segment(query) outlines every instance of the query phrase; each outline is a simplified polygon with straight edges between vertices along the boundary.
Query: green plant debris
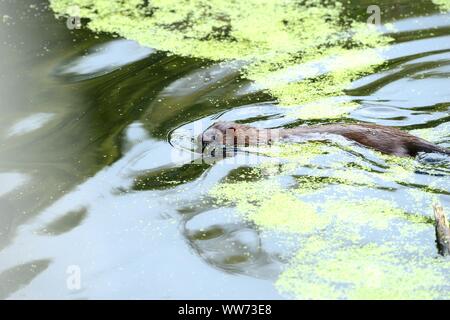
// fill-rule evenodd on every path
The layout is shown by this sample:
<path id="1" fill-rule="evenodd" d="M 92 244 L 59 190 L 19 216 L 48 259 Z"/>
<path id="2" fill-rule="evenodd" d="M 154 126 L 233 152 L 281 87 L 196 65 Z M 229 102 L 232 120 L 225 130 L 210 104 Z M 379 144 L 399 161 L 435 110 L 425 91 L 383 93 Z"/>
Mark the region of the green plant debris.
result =
<path id="1" fill-rule="evenodd" d="M 348 114 L 359 107 L 359 104 L 351 102 L 341 103 L 333 101 L 329 101 L 325 100 L 320 102 L 313 102 L 302 106 L 297 110 L 294 111 L 289 114 L 301 119 L 307 120 L 318 119 L 337 119 L 345 117 Z"/>
<path id="2" fill-rule="evenodd" d="M 413 259 L 400 258 L 396 250 L 400 248 L 372 244 L 344 246 L 332 245 L 327 241 L 310 238 L 307 245 L 300 251 L 292 264 L 294 266 L 282 274 L 277 283 L 277 287 L 282 291 L 293 294 L 298 298 L 317 299 L 423 299 L 450 298 L 447 290 L 449 283 L 445 272 L 448 272 L 449 266 L 448 262 L 425 257 Z"/>
<path id="3" fill-rule="evenodd" d="M 375 170 L 361 159 L 353 157 L 347 158 L 338 156 L 342 151 L 337 147 L 318 142 L 309 142 L 302 144 L 280 144 L 264 153 L 284 161 L 268 161 L 257 166 L 258 172 L 264 172 L 258 180 L 228 183 L 226 179 L 210 192 L 220 205 L 235 206 L 237 211 L 242 217 L 262 230 L 276 231 L 294 236 L 288 236 L 289 240 L 297 242 L 300 249 L 276 282 L 277 289 L 294 298 L 319 299 L 345 298 L 350 299 L 421 299 L 448 298 L 450 261 L 435 259 L 433 223 L 430 217 L 433 198 L 428 192 L 402 187 L 406 180 L 415 183 L 417 163 L 413 159 L 388 156 L 373 152 L 380 166 Z M 408 211 L 399 205 L 392 193 L 402 191 L 408 198 Z M 383 197 L 374 195 L 373 190 L 382 188 L 386 182 L 392 186 L 383 191 Z M 283 185 L 284 177 L 293 177 L 292 183 Z"/>
<path id="4" fill-rule="evenodd" d="M 446 122 L 436 127 L 425 129 L 418 129 L 410 131 L 411 134 L 418 136 L 426 140 L 434 142 L 439 142 L 442 140 L 448 139 L 450 136 L 450 123 Z"/>
<path id="5" fill-rule="evenodd" d="M 223 203 L 235 204 L 238 210 L 242 213 L 245 218 L 263 228 L 279 230 L 287 232 L 304 233 L 308 233 L 324 227 L 329 224 L 329 218 L 325 215 L 318 213 L 313 205 L 307 203 L 300 200 L 293 194 L 284 192 L 280 187 L 278 190 L 274 187 L 274 182 L 270 181 L 263 181 L 261 182 L 240 184 L 223 184 L 211 191 L 211 195 Z M 260 191 L 264 188 L 270 192 L 267 195 Z M 245 187 L 248 192 L 240 192 L 242 187 Z M 283 203 L 282 207 L 279 203 Z"/>
<path id="6" fill-rule="evenodd" d="M 78 7 L 80 16 L 89 20 L 88 27 L 94 31 L 114 33 L 126 38 L 135 40 L 144 45 L 178 55 L 217 60 L 244 60 L 246 64 L 242 71 L 244 75 L 266 89 L 279 100 L 281 105 L 291 105 L 309 102 L 342 95 L 345 88 L 355 79 L 370 72 L 384 61 L 379 56 L 379 50 L 387 45 L 391 40 L 363 22 L 357 22 L 345 16 L 341 2 L 322 0 L 259 0 L 237 1 L 209 0 L 158 0 L 148 1 L 136 0 L 124 1 L 92 0 L 51 0 L 51 6 L 58 15 L 70 15 L 74 7 Z M 294 68 L 293 79 L 284 79 L 283 74 L 287 73 Z M 331 111 L 331 117 L 337 117 L 338 113 Z M 329 113 L 325 112 L 321 117 L 327 117 Z"/>
<path id="7" fill-rule="evenodd" d="M 432 2 L 438 6 L 441 10 L 442 12 L 446 12 L 450 11 L 450 1 L 448 0 L 432 0 Z"/>

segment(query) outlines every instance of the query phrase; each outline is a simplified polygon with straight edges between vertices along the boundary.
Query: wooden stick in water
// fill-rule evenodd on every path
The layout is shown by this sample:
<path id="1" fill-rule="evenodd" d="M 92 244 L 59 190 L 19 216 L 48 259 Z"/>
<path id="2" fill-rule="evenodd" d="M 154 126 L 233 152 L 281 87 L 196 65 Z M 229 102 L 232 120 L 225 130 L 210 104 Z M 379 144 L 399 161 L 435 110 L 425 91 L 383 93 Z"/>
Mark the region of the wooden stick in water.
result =
<path id="1" fill-rule="evenodd" d="M 438 249 L 439 254 L 446 256 L 450 256 L 450 227 L 446 217 L 443 210 L 442 206 L 435 204 L 433 207 L 434 211 L 435 221 L 436 241 Z"/>

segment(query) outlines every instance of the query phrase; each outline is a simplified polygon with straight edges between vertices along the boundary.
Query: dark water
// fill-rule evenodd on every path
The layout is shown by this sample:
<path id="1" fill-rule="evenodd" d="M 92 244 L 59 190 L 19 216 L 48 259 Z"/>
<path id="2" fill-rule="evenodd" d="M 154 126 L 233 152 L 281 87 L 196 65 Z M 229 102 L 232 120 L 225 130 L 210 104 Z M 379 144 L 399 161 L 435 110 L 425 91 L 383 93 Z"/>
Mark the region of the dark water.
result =
<path id="1" fill-rule="evenodd" d="M 237 215 L 233 207 L 216 207 L 206 194 L 225 177 L 239 176 L 238 165 L 197 164 L 192 161 L 195 156 L 189 150 L 194 126 L 206 127 L 217 120 L 239 120 L 266 127 L 309 123 L 292 117 L 286 109 L 277 107 L 272 96 L 257 90 L 246 90 L 252 83 L 242 78 L 235 63 L 217 63 L 170 55 L 106 34 L 95 34 L 86 29 L 71 31 L 66 28 L 65 21 L 55 19 L 45 2 L 27 1 L 1 1 L 0 16 L 10 16 L 0 27 L 1 76 L 0 99 L 0 298 L 286 298 L 273 285 L 285 265 L 291 248 L 276 241 L 262 237 L 260 230 Z M 450 64 L 450 15 L 440 13 L 430 2 L 420 2 L 393 8 L 385 18 L 395 20 L 398 31 L 394 36 L 396 41 L 385 54 L 390 61 L 376 73 L 358 80 L 347 95 L 362 105 L 347 121 L 363 121 L 398 127 L 407 130 L 436 128 L 431 132 L 442 133 L 433 141 L 449 148 Z M 419 184 L 403 186 L 407 190 L 421 190 L 434 182 L 442 187 L 431 190 L 446 208 L 450 205 L 448 185 L 449 166 L 445 164 L 431 166 L 438 174 L 422 176 Z M 82 290 L 69 290 L 67 284 L 68 270 L 73 265 L 81 269 Z M 408 206 L 408 201 L 400 191 L 397 201 Z"/>

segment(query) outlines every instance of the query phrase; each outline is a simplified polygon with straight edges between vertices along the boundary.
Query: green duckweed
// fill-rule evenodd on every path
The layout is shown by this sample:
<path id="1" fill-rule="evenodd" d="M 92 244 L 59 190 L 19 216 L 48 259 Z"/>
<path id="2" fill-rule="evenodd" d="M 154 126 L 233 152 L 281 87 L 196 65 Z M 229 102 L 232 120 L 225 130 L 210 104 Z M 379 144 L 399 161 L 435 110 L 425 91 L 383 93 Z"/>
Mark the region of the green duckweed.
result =
<path id="1" fill-rule="evenodd" d="M 340 298 L 357 299 L 424 299 L 449 298 L 446 289 L 448 285 L 448 280 L 444 273 L 439 271 L 444 266 L 448 271 L 449 264 L 435 259 L 424 258 L 419 261 L 400 258 L 394 248 L 372 244 L 347 246 L 343 248 L 338 245 L 331 245 L 323 240 L 309 239 L 311 241 L 296 257 L 292 267 L 282 274 L 277 283 L 278 288 L 283 291 L 287 290 L 290 294 L 294 293 L 298 297 L 310 299 L 336 299 Z"/>
<path id="2" fill-rule="evenodd" d="M 258 166 L 267 175 L 262 175 L 258 181 L 246 182 L 222 183 L 209 192 L 221 205 L 235 206 L 239 214 L 262 230 L 276 231 L 297 236 L 287 238 L 297 243 L 300 249 L 276 282 L 276 287 L 282 292 L 295 298 L 316 299 L 421 299 L 450 298 L 447 293 L 450 285 L 447 275 L 450 268 L 450 261 L 436 258 L 434 243 L 434 229 L 431 217 L 431 204 L 437 200 L 425 190 L 402 188 L 401 182 L 409 181 L 414 182 L 417 163 L 412 159 L 384 155 L 374 152 L 380 166 L 376 171 L 362 161 L 356 166 L 348 166 L 356 160 L 352 157 L 347 159 L 337 156 L 342 150 L 337 147 L 318 142 L 300 144 L 282 144 L 265 153 L 285 161 L 281 163 L 269 161 Z M 407 210 L 397 203 L 394 192 L 402 192 L 409 197 Z M 382 187 L 387 181 L 392 186 L 377 197 L 372 191 Z M 284 177 L 293 177 L 293 182 L 287 185 L 282 183 Z M 326 168 L 327 160 L 332 164 L 339 157 L 339 164 Z"/>
<path id="3" fill-rule="evenodd" d="M 242 72 L 247 78 L 254 81 L 275 96 L 282 105 L 292 105 L 320 100 L 327 97 L 340 96 L 351 81 L 371 71 L 383 62 L 378 52 L 392 40 L 380 34 L 374 27 L 344 16 L 342 2 L 311 0 L 302 1 L 290 0 L 250 0 L 246 1 L 198 0 L 183 1 L 175 0 L 155 0 L 147 2 L 136 0 L 111 2 L 107 0 L 51 0 L 51 6 L 58 15 L 70 15 L 74 7 L 79 8 L 80 17 L 89 19 L 88 27 L 94 31 L 114 33 L 126 38 L 135 40 L 144 45 L 174 54 L 221 61 L 226 60 L 239 60 L 247 62 Z M 293 79 L 282 78 L 294 68 Z M 331 116 L 337 117 L 336 110 Z M 321 117 L 327 117 L 326 113 Z"/>
<path id="4" fill-rule="evenodd" d="M 450 1 L 448 0 L 432 0 L 432 2 L 438 6 L 443 12 L 447 12 L 450 11 Z"/>

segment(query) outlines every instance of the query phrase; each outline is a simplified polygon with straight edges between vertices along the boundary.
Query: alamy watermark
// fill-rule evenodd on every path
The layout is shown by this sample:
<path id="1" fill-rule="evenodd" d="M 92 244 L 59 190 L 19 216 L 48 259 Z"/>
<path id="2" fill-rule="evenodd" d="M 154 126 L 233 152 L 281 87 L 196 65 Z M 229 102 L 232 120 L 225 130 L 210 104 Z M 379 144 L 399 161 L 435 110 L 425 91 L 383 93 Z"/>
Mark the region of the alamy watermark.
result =
<path id="1" fill-rule="evenodd" d="M 79 6 L 71 6 L 67 8 L 66 12 L 68 16 L 66 21 L 66 25 L 68 29 L 72 30 L 81 28 L 81 11 Z"/>
<path id="2" fill-rule="evenodd" d="M 81 278 L 81 270 L 80 266 L 76 265 L 71 265 L 67 267 L 66 272 L 67 276 L 66 281 L 66 286 L 68 290 L 72 291 L 76 291 L 81 290 L 82 285 Z"/>
<path id="3" fill-rule="evenodd" d="M 379 6 L 377 5 L 369 5 L 366 12 L 370 15 L 367 20 L 367 24 L 370 25 L 382 26 L 381 25 L 381 10 Z"/>

